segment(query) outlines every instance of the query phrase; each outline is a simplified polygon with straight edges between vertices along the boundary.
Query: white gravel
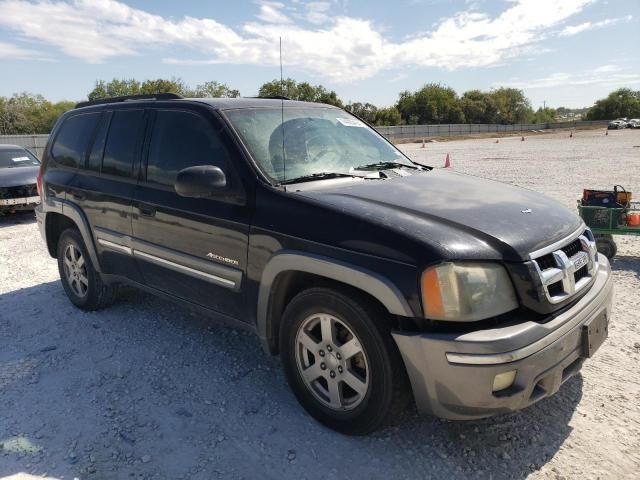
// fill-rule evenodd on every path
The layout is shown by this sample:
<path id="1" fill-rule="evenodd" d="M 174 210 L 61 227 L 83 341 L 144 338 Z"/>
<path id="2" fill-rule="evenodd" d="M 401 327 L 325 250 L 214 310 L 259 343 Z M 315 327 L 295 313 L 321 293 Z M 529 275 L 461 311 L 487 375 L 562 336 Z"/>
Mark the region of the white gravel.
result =
<path id="1" fill-rule="evenodd" d="M 481 421 L 460 423 L 410 415 L 398 425 L 365 438 L 347 438 L 322 427 L 304 413 L 287 388 L 278 361 L 265 355 L 254 337 L 224 328 L 148 295 L 130 291 L 111 309 L 87 315 L 71 306 L 60 285 L 55 261 L 48 256 L 30 214 L 0 219 L 0 478 L 30 478 L 41 475 L 56 479 L 116 479 L 307 478 L 311 479 L 358 478 L 636 478 L 640 467 L 640 329 L 640 237 L 619 240 L 619 256 L 613 264 L 616 286 L 615 310 L 609 338 L 593 360 L 555 396 L 519 413 Z M 521 142 L 519 138 L 487 139 L 402 146 L 417 160 L 441 166 L 448 151 L 455 169 L 497 179 L 545 192 L 573 209 L 583 187 L 607 188 L 618 182 L 640 195 L 640 130 L 612 132 L 607 137 L 602 130 L 576 133 L 570 140 L 567 133 L 536 136 Z"/>

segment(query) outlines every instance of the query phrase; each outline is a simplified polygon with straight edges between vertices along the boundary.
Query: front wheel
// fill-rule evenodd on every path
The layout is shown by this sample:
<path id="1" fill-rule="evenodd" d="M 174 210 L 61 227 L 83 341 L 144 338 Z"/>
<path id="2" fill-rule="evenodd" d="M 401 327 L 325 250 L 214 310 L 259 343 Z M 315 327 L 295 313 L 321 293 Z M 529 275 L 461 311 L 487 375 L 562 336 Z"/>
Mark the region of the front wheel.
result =
<path id="1" fill-rule="evenodd" d="M 348 296 L 336 290 L 321 288 L 313 288 L 298 294 L 287 307 L 283 316 L 280 331 L 280 351 L 286 378 L 296 397 L 309 414 L 328 427 L 346 434 L 366 434 L 389 420 L 406 406 L 407 401 L 408 381 L 399 353 L 391 337 L 384 312 L 358 294 Z"/>
<path id="2" fill-rule="evenodd" d="M 602 254 L 606 256 L 609 260 L 613 259 L 617 253 L 617 246 L 614 240 L 612 235 L 608 234 L 600 234 L 595 236 L 597 251 Z"/>

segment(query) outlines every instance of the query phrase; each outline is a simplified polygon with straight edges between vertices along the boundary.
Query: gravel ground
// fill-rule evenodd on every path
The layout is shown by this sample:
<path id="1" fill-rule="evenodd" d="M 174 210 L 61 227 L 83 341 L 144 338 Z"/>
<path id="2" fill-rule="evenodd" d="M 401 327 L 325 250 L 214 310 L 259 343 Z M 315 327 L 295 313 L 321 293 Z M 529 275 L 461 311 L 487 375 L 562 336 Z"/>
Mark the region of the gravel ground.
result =
<path id="1" fill-rule="evenodd" d="M 480 421 L 459 423 L 411 414 L 395 426 L 363 438 L 344 437 L 322 427 L 304 413 L 287 388 L 277 360 L 266 356 L 253 336 L 219 326 L 148 295 L 129 290 L 114 307 L 97 313 L 84 313 L 71 306 L 60 285 L 55 261 L 48 256 L 31 215 L 20 215 L 0 220 L 0 479 L 37 477 L 97 479 L 323 478 L 533 478 L 636 478 L 640 465 L 640 332 L 637 313 L 640 309 L 640 237 L 619 240 L 619 256 L 613 264 L 617 292 L 609 339 L 594 358 L 554 396 L 518 413 Z M 441 165 L 448 151 L 455 169 L 539 190 L 572 208 L 583 187 L 606 188 L 617 182 L 640 194 L 640 130 L 605 133 L 601 131 L 540 135 L 521 142 L 519 138 L 488 139 L 401 146 L 416 160 Z"/>

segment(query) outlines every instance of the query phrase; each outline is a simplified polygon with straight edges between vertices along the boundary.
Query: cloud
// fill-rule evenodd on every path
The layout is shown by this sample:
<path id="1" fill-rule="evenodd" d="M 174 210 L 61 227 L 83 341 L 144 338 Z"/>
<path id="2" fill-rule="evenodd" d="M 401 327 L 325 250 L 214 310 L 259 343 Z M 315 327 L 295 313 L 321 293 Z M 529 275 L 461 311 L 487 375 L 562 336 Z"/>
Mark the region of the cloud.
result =
<path id="1" fill-rule="evenodd" d="M 331 2 L 327 1 L 311 1 L 304 4 L 306 11 L 304 18 L 309 22 L 315 24 L 322 24 L 328 22 L 331 18 L 330 14 L 331 6 Z"/>
<path id="2" fill-rule="evenodd" d="M 337 82 L 349 82 L 368 78 L 382 71 L 405 67 L 433 66 L 450 69 L 496 65 L 529 52 L 572 16 L 582 11 L 593 0 L 520 0 L 508 2 L 502 12 L 492 15 L 480 11 L 475 7 L 439 20 L 431 30 L 400 41 L 394 41 L 386 35 L 383 29 L 364 19 L 332 14 L 330 4 L 325 1 L 298 1 L 288 7 L 276 1 L 258 0 L 255 18 L 234 29 L 211 18 L 196 18 L 188 16 L 176 19 L 156 15 L 115 0 L 0 0 L 0 25 L 17 32 L 20 37 L 55 47 L 67 55 L 93 64 L 124 56 L 147 54 L 160 51 L 170 52 L 174 46 L 190 52 L 190 58 L 177 57 L 165 52 L 166 63 L 205 64 L 243 64 L 277 66 L 278 62 L 278 40 L 282 36 L 284 63 L 290 69 L 296 69 Z"/>
<path id="3" fill-rule="evenodd" d="M 610 26 L 612 26 L 624 21 L 630 21 L 633 19 L 632 15 L 628 15 L 624 17 L 611 18 L 596 22 L 585 22 L 581 24 L 575 25 L 571 25 L 567 26 L 562 30 L 560 31 L 559 35 L 565 37 L 572 36 L 581 33 L 585 31 L 603 28 Z"/>
<path id="4" fill-rule="evenodd" d="M 0 42 L 0 58 L 5 59 L 31 60 L 33 59 L 44 60 L 48 59 L 46 55 L 41 52 L 29 49 L 22 48 L 13 44 L 5 42 Z"/>
<path id="5" fill-rule="evenodd" d="M 260 13 L 256 16 L 261 20 L 268 23 L 280 24 L 284 24 L 291 23 L 291 19 L 290 19 L 281 11 L 285 5 L 279 2 L 265 1 L 257 1 L 260 8 Z"/>
<path id="6" fill-rule="evenodd" d="M 501 82 L 499 86 L 504 86 L 525 89 L 532 89 L 568 86 L 585 86 L 598 84 L 615 86 L 636 84 L 640 83 L 640 73 L 628 73 L 624 71 L 624 68 L 618 65 L 605 65 L 592 69 L 573 73 L 562 72 L 554 73 L 541 78 L 522 81 Z"/>

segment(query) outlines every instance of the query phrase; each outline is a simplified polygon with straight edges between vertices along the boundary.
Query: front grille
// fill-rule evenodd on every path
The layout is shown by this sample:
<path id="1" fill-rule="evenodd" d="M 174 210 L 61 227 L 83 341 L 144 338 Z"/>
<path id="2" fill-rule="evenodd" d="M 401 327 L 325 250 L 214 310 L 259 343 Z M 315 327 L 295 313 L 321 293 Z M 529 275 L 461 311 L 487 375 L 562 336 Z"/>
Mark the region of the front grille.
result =
<path id="1" fill-rule="evenodd" d="M 0 199 L 8 199 L 17 198 L 32 197 L 37 196 L 37 189 L 36 184 L 31 184 L 27 185 L 10 187 L 0 187 Z"/>
<path id="2" fill-rule="evenodd" d="M 547 299 L 550 303 L 555 304 L 562 302 L 570 298 L 588 285 L 597 272 L 597 257 L 595 239 L 591 231 L 587 229 L 578 236 L 572 236 L 563 246 L 562 242 L 558 245 L 542 251 L 538 254 L 532 254 L 532 260 L 535 265 Z"/>
<path id="3" fill-rule="evenodd" d="M 568 258 L 572 257 L 583 250 L 581 243 L 579 239 L 576 239 L 568 245 L 560 249 L 565 253 Z"/>
<path id="4" fill-rule="evenodd" d="M 576 283 L 582 279 L 588 276 L 588 268 L 586 264 L 574 273 L 574 278 Z"/>
<path id="5" fill-rule="evenodd" d="M 544 256 L 537 259 L 536 261 L 540 269 L 544 271 L 545 270 L 556 267 L 556 263 L 552 254 L 549 254 Z"/>

